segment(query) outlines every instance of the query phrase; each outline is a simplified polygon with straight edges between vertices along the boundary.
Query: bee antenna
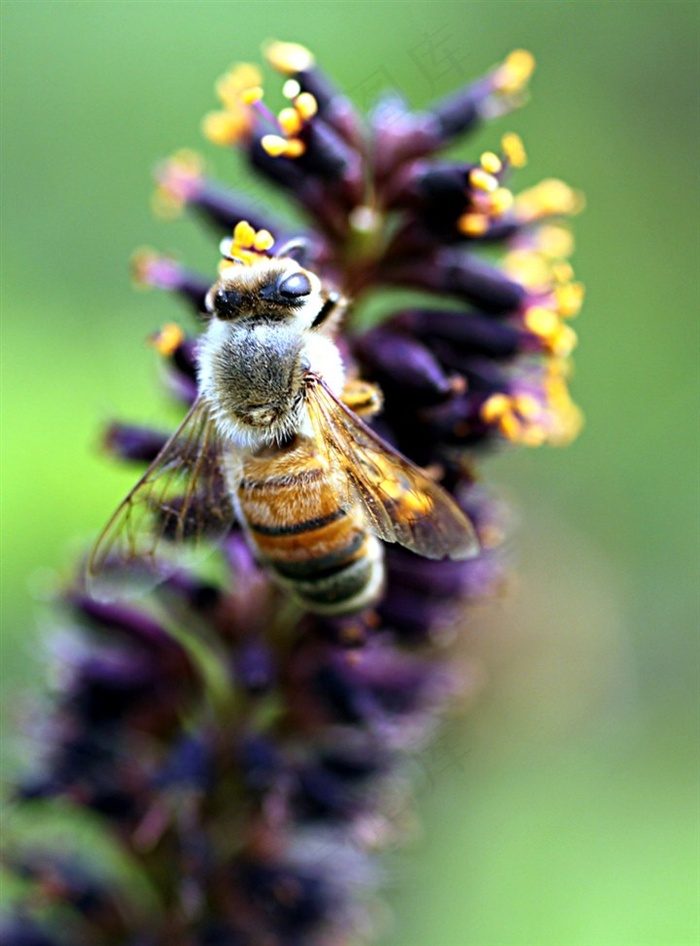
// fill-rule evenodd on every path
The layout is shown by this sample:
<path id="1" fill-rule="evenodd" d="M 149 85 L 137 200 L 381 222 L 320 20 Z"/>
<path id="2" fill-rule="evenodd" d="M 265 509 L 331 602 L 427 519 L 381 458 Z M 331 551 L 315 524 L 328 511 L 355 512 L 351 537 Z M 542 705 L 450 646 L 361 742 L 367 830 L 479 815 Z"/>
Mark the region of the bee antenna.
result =
<path id="1" fill-rule="evenodd" d="M 303 266 L 308 257 L 310 246 L 309 241 L 303 237 L 298 237 L 290 240 L 284 244 L 275 254 L 279 258 L 289 258 L 298 262 Z"/>

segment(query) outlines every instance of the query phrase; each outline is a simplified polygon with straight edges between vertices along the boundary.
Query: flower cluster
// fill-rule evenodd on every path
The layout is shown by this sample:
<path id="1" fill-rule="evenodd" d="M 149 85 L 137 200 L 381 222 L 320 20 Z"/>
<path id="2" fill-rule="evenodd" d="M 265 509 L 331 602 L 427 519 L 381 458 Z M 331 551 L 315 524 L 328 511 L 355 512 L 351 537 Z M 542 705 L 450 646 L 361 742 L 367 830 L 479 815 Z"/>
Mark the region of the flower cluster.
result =
<path id="1" fill-rule="evenodd" d="M 183 151 L 157 168 L 156 208 L 165 215 L 192 208 L 236 256 L 265 252 L 300 234 L 305 240 L 304 265 L 352 304 L 337 341 L 349 374 L 378 384 L 385 409 L 372 423 L 376 432 L 441 481 L 473 523 L 481 545 L 477 557 L 461 561 L 428 561 L 394 545 L 386 550 L 386 589 L 375 608 L 332 617 L 299 612 L 256 560 L 239 526 L 224 539 L 219 573 L 177 572 L 156 588 L 145 603 L 94 601 L 77 582 L 62 598 L 62 623 L 75 629 L 63 661 L 55 707 L 44 728 L 45 751 L 38 768 L 16 788 L 15 803 L 25 808 L 46 799 L 93 812 L 118 841 L 133 867 L 129 886 L 104 874 L 86 853 L 12 847 L 6 860 L 22 883 L 0 930 L 7 946 L 82 944 L 108 946 L 342 946 L 373 939 L 379 851 L 399 839 L 411 806 L 406 761 L 434 733 L 438 711 L 465 686 L 446 653 L 472 602 L 493 592 L 503 580 L 503 511 L 478 478 L 473 464 L 480 454 L 501 441 L 530 446 L 565 443 L 575 436 L 582 421 L 567 391 L 568 358 L 576 339 L 568 321 L 579 310 L 583 294 L 567 261 L 573 242 L 563 220 L 578 209 L 582 198 L 555 179 L 515 195 L 508 185 L 526 159 L 522 141 L 513 133 L 472 162 L 438 156 L 458 137 L 521 103 L 533 65 L 530 54 L 518 50 L 476 82 L 418 113 L 390 93 L 364 120 L 300 44 L 274 42 L 266 48 L 267 62 L 282 75 L 286 106 L 275 114 L 264 102 L 261 72 L 253 65 L 236 66 L 216 85 L 222 108 L 205 117 L 204 132 L 213 143 L 238 149 L 261 179 L 288 192 L 306 221 L 297 226 L 206 177 L 200 157 Z M 135 257 L 137 281 L 176 293 L 200 316 L 212 280 L 150 250 Z M 197 395 L 197 337 L 171 323 L 153 336 L 175 396 L 190 405 Z M 168 438 L 149 428 L 115 422 L 105 434 L 106 448 L 127 463 L 146 464 L 155 458 Z M 390 313 L 368 330 L 355 317 L 370 290 L 420 290 L 422 301 Z"/>

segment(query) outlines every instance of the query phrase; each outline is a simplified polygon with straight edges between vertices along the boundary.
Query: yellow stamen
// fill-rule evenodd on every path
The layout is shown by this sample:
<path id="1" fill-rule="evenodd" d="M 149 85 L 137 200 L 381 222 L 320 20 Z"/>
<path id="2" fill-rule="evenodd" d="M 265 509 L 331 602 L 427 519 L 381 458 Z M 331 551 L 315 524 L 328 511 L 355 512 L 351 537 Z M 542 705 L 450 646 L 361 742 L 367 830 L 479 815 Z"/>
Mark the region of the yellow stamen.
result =
<path id="1" fill-rule="evenodd" d="M 523 426 L 520 420 L 512 413 L 508 412 L 503 414 L 498 421 L 498 426 L 501 433 L 510 441 L 517 442 L 521 439 L 522 428 Z"/>
<path id="2" fill-rule="evenodd" d="M 544 255 L 551 259 L 564 259 L 572 254 L 574 247 L 574 242 L 573 237 L 570 231 L 564 227 L 551 224 L 552 225 L 541 226 L 537 235 L 537 248 Z"/>
<path id="3" fill-rule="evenodd" d="M 551 286 L 551 272 L 547 260 L 537 253 L 530 250 L 513 250 L 503 258 L 503 267 L 507 275 L 519 281 L 527 288 L 533 290 L 548 290 Z"/>
<path id="4" fill-rule="evenodd" d="M 570 215 L 578 213 L 583 208 L 583 196 L 558 179 L 547 179 L 518 195 L 516 199 L 516 207 L 519 217 L 525 221 L 530 221 L 553 215 Z"/>
<path id="5" fill-rule="evenodd" d="M 265 251 L 271 248 L 275 242 L 272 234 L 268 231 L 263 229 L 258 231 L 255 235 L 253 246 L 257 251 Z"/>
<path id="6" fill-rule="evenodd" d="M 570 283 L 573 278 L 574 274 L 573 268 L 569 262 L 561 260 L 552 266 L 552 275 L 555 281 L 560 284 Z"/>
<path id="7" fill-rule="evenodd" d="M 508 188 L 500 187 L 489 195 L 489 200 L 490 210 L 493 216 L 500 216 L 507 212 L 514 205 L 514 196 Z"/>
<path id="8" fill-rule="evenodd" d="M 288 139 L 284 154 L 286 157 L 293 158 L 297 158 L 304 154 L 306 147 L 303 141 L 297 138 Z"/>
<path id="9" fill-rule="evenodd" d="M 483 235 L 488 229 L 489 220 L 487 216 L 483 214 L 465 213 L 457 220 L 457 227 L 460 232 L 467 236 L 477 237 Z"/>
<path id="10" fill-rule="evenodd" d="M 502 169 L 502 163 L 499 157 L 494 152 L 484 152 L 480 158 L 481 167 L 488 173 L 493 174 L 498 174 Z"/>
<path id="11" fill-rule="evenodd" d="M 513 407 L 522 418 L 526 420 L 532 419 L 540 413 L 540 406 L 538 402 L 532 395 L 526 394 L 517 394 L 512 398 Z"/>
<path id="12" fill-rule="evenodd" d="M 553 445 L 564 445 L 570 443 L 579 433 L 583 425 L 584 419 L 580 410 L 571 399 L 566 385 L 565 378 L 570 372 L 569 362 L 561 360 L 551 362 L 545 384 L 551 422 L 547 438 L 549 443 Z"/>
<path id="13" fill-rule="evenodd" d="M 181 344 L 185 337 L 183 330 L 175 323 L 167 323 L 160 331 L 151 336 L 150 341 L 160 355 L 167 357 L 171 356 Z"/>
<path id="14" fill-rule="evenodd" d="M 475 189 L 491 193 L 497 190 L 499 185 L 498 179 L 481 168 L 477 167 L 472 169 L 469 176 L 470 183 Z"/>
<path id="15" fill-rule="evenodd" d="M 278 115 L 278 120 L 280 125 L 286 136 L 292 136 L 297 134 L 301 131 L 302 125 L 302 118 L 297 110 L 292 107 L 288 107 L 281 110 Z"/>
<path id="16" fill-rule="evenodd" d="M 551 338 L 549 345 L 549 349 L 553 355 L 563 358 L 568 357 L 577 345 L 578 341 L 577 333 L 568 325 L 560 325 L 558 329 Z"/>
<path id="17" fill-rule="evenodd" d="M 287 147 L 287 140 L 281 136 L 272 134 L 269 134 L 262 137 L 261 142 L 262 147 L 271 157 L 278 157 L 285 154 Z"/>
<path id="18" fill-rule="evenodd" d="M 518 442 L 524 446 L 537 447 L 545 443 L 547 437 L 547 433 L 545 428 L 539 424 L 529 424 L 521 427 L 518 436 Z"/>
<path id="19" fill-rule="evenodd" d="M 249 63 L 239 63 L 233 67 L 218 80 L 215 87 L 216 92 L 226 109 L 238 109 L 243 95 L 250 90 L 258 90 L 262 96 L 261 84 L 262 80 L 261 72 L 256 65 Z"/>
<path id="20" fill-rule="evenodd" d="M 535 68 L 535 57 L 527 50 L 513 50 L 508 56 L 497 72 L 496 79 L 496 87 L 506 95 L 516 95 L 525 88 Z"/>
<path id="21" fill-rule="evenodd" d="M 492 423 L 500 418 L 504 413 L 510 409 L 510 399 L 506 394 L 498 393 L 489 397 L 482 406 L 480 412 L 482 419 L 487 423 Z"/>
<path id="22" fill-rule="evenodd" d="M 557 311 L 562 317 L 569 318 L 576 316 L 580 310 L 584 299 L 585 291 L 583 284 L 577 282 L 558 286 L 554 289 Z"/>
<path id="23" fill-rule="evenodd" d="M 250 123 L 248 117 L 241 113 L 221 112 L 211 112 L 203 118 L 203 133 L 208 140 L 217 145 L 231 145 L 239 142 L 249 129 Z"/>
<path id="24" fill-rule="evenodd" d="M 250 248 L 253 244 L 255 238 L 256 232 L 252 226 L 247 221 L 243 220 L 234 225 L 233 236 L 234 243 L 245 248 Z"/>
<path id="25" fill-rule="evenodd" d="M 527 162 L 527 157 L 522 140 L 516 133 L 508 133 L 502 137 L 501 145 L 504 155 L 511 166 L 515 168 L 522 168 Z"/>
<path id="26" fill-rule="evenodd" d="M 292 75 L 307 70 L 314 65 L 314 57 L 308 49 L 300 44 L 288 42 L 272 41 L 264 49 L 265 58 L 272 67 L 283 74 Z"/>
<path id="27" fill-rule="evenodd" d="M 263 98 L 263 88 L 260 86 L 253 86 L 240 92 L 240 101 L 245 105 L 251 105 Z"/>
<path id="28" fill-rule="evenodd" d="M 301 92 L 294 101 L 294 106 L 303 120 L 307 120 L 314 116 L 318 110 L 318 103 L 315 97 L 310 92 Z"/>
<path id="29" fill-rule="evenodd" d="M 524 317 L 525 326 L 538 337 L 549 338 L 556 332 L 560 325 L 559 317 L 551 310 L 541 306 L 532 306 L 526 313 Z"/>

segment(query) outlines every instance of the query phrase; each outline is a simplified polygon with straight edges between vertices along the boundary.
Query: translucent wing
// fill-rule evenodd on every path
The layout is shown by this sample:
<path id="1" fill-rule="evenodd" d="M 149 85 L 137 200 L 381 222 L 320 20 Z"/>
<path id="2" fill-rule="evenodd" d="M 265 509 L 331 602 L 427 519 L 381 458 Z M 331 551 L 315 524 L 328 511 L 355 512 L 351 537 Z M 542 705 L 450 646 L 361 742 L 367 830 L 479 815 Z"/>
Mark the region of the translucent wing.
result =
<path id="1" fill-rule="evenodd" d="M 342 475 L 337 477 L 341 502 L 350 505 L 355 499 L 362 506 L 369 530 L 386 542 L 396 542 L 425 557 L 462 559 L 477 554 L 479 545 L 473 526 L 446 491 L 377 435 L 333 394 L 320 376 L 310 373 L 307 377 L 306 405 L 319 445 L 331 468 L 341 471 Z"/>
<path id="2" fill-rule="evenodd" d="M 166 444 L 144 475 L 118 508 L 97 540 L 89 559 L 87 569 L 88 588 L 95 596 L 109 599 L 122 592 L 136 593 L 161 581 L 178 567 L 200 556 L 203 545 L 221 539 L 229 530 L 234 520 L 234 511 L 221 468 L 221 445 L 206 402 L 200 398 L 195 402 L 179 428 Z"/>

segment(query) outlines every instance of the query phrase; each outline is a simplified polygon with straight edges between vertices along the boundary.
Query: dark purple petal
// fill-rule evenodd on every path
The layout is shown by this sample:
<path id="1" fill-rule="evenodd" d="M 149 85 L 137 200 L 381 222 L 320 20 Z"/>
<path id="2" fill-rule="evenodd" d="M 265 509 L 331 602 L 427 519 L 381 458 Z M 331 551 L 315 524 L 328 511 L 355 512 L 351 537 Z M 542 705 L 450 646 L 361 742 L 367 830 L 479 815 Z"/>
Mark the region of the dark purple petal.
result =
<path id="1" fill-rule="evenodd" d="M 140 463 L 149 463 L 153 461 L 167 441 L 168 435 L 147 427 L 113 422 L 108 427 L 104 434 L 103 445 L 108 452 L 120 459 Z"/>
<path id="2" fill-rule="evenodd" d="M 357 350 L 364 365 L 369 369 L 370 375 L 383 385 L 393 385 L 403 389 L 405 395 L 415 395 L 431 401 L 443 399 L 452 389 L 451 381 L 437 360 L 427 348 L 408 334 L 384 328 L 378 328 L 366 333 L 357 340 Z"/>

